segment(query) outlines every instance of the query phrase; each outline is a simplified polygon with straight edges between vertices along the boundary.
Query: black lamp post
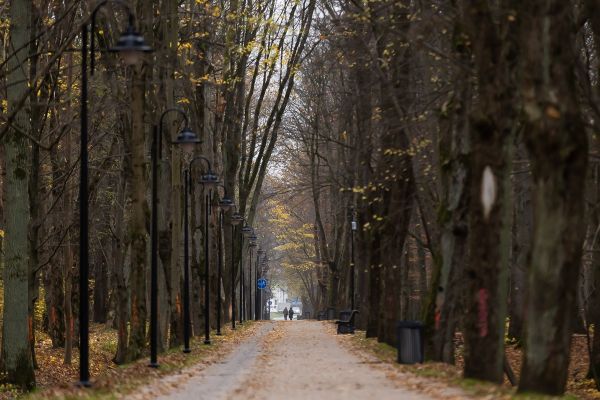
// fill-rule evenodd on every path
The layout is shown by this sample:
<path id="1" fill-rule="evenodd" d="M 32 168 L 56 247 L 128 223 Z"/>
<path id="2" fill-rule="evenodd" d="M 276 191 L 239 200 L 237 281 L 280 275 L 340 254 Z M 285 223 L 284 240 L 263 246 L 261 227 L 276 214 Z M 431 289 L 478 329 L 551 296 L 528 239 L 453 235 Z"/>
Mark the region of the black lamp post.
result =
<path id="1" fill-rule="evenodd" d="M 253 256 L 253 250 L 257 245 L 257 236 L 253 233 L 249 238 L 249 250 L 250 254 L 249 259 L 249 291 L 250 313 L 249 320 L 256 319 L 255 311 L 256 289 L 253 302 L 253 295 L 252 297 L 253 288 L 256 284 L 256 279 L 253 278 L 253 270 L 252 266 Z"/>
<path id="2" fill-rule="evenodd" d="M 82 46 L 81 51 L 81 113 L 80 117 L 81 129 L 79 199 L 80 214 L 79 216 L 80 230 L 79 256 L 80 260 L 79 291 L 80 295 L 79 314 L 80 357 L 79 374 L 79 386 L 90 387 L 89 360 L 89 300 L 88 296 L 89 278 L 89 225 L 88 158 L 88 58 L 91 63 L 91 76 L 94 72 L 95 44 L 94 35 L 97 12 L 109 1 L 105 0 L 97 4 L 90 15 L 91 26 L 90 30 L 85 22 L 82 26 L 81 37 Z M 136 33 L 134 26 L 135 20 L 134 14 L 126 3 L 117 0 L 113 1 L 124 6 L 128 14 L 128 25 L 126 30 L 120 37 L 115 47 L 109 50 L 121 54 L 126 65 L 131 65 L 139 63 L 144 52 L 150 52 L 151 48 L 145 44 L 143 37 Z M 88 36 L 91 30 L 91 47 L 88 55 Z"/>
<path id="3" fill-rule="evenodd" d="M 195 162 L 201 160 L 208 162 L 204 157 L 199 156 L 192 159 L 189 163 L 187 169 L 184 170 L 184 281 L 183 296 L 184 332 L 184 346 L 183 353 L 190 353 L 191 321 L 190 290 L 190 277 L 189 254 L 190 231 L 189 226 L 189 197 L 192 187 L 192 181 L 191 172 Z"/>
<path id="4" fill-rule="evenodd" d="M 235 300 L 236 296 L 235 281 L 236 276 L 235 271 L 235 227 L 239 225 L 245 219 L 238 212 L 234 212 L 231 217 L 231 281 L 231 291 L 232 313 L 232 329 L 235 330 L 236 326 L 236 313 L 235 315 L 236 307 Z"/>
<path id="5" fill-rule="evenodd" d="M 157 368 L 159 365 L 157 361 L 158 329 L 158 260 L 159 256 L 158 241 L 158 159 L 162 158 L 162 142 L 164 118 L 168 113 L 175 112 L 180 114 L 183 118 L 185 122 L 184 128 L 178 135 L 175 141 L 170 143 L 180 145 L 187 154 L 193 149 L 193 146 L 201 142 L 197 135 L 189 129 L 189 122 L 188 117 L 184 112 L 179 109 L 172 108 L 164 111 L 160 116 L 158 126 L 154 125 L 153 131 L 152 156 L 152 184 L 151 207 L 151 282 L 150 333 L 150 367 Z M 185 320 L 189 317 L 189 288 L 186 284 L 184 287 L 184 331 L 189 328 L 189 321 Z M 184 352 L 189 352 L 189 331 L 187 337 L 184 341 Z M 185 213 L 187 213 L 187 190 L 185 196 Z M 188 270 L 186 267 L 184 271 L 184 276 L 188 276 Z M 187 183 L 187 170 L 184 178 Z M 188 257 L 188 253 L 184 253 L 184 258 Z M 183 224 L 187 224 L 187 219 L 185 219 Z M 184 231 L 187 235 L 187 225 Z M 189 282 L 189 277 L 187 277 L 186 282 Z"/>
<path id="6" fill-rule="evenodd" d="M 245 275 L 244 270 L 244 238 L 251 236 L 253 233 L 253 228 L 247 225 L 241 229 L 241 248 L 242 250 L 240 259 L 241 279 L 241 311 L 240 322 L 243 322 L 243 320 L 247 320 L 247 310 L 246 303 L 247 291 Z"/>
<path id="7" fill-rule="evenodd" d="M 232 199 L 228 196 L 226 187 L 220 183 L 218 186 L 224 188 L 224 196 L 219 201 L 219 218 L 218 225 L 219 229 L 218 236 L 218 280 L 217 278 L 218 285 L 217 308 L 217 330 L 216 335 L 221 336 L 221 314 L 222 310 L 221 293 L 222 271 L 223 263 L 223 253 L 222 244 L 223 226 L 224 212 L 232 209 L 235 205 Z"/>
<path id="8" fill-rule="evenodd" d="M 255 314 L 255 320 L 262 320 L 262 307 L 261 303 L 262 299 L 262 290 L 258 286 L 258 280 L 262 277 L 262 273 L 263 272 L 259 273 L 259 267 L 262 271 L 262 266 L 260 262 L 261 256 L 266 252 L 260 248 L 257 250 L 257 254 L 255 268 L 255 274 L 256 278 L 254 284 L 252 285 L 256 285 L 255 304 L 254 302 Z"/>
<path id="9" fill-rule="evenodd" d="M 204 243 L 205 265 L 205 279 L 204 283 L 205 295 L 204 309 L 205 319 L 205 337 L 204 344 L 210 344 L 210 313 L 209 273 L 210 257 L 209 226 L 210 204 L 210 198 L 212 194 L 212 189 L 219 184 L 218 176 L 213 172 L 210 161 L 205 156 L 197 156 L 190 161 L 188 171 L 189 171 L 187 181 L 186 194 L 191 191 L 192 171 L 193 163 L 198 160 L 204 161 L 207 166 L 206 172 L 200 176 L 199 183 L 203 185 L 205 194 L 205 210 Z M 184 247 L 184 254 L 188 252 L 189 240 L 185 240 Z M 189 259 L 186 261 L 184 256 L 185 269 L 189 269 Z M 188 235 L 187 221 L 185 224 L 185 234 Z M 188 218 L 186 212 L 185 218 L 186 222 Z"/>
<path id="10" fill-rule="evenodd" d="M 212 190 L 219 182 L 218 177 L 212 170 L 210 162 L 206 157 L 200 157 L 206 161 L 208 169 L 206 173 L 201 175 L 199 183 L 203 185 L 205 194 L 205 236 L 204 240 L 205 256 L 205 327 L 205 335 L 204 344 L 208 345 L 211 344 L 210 335 L 210 293 L 209 276 L 210 254 L 209 218 L 211 210 L 210 203 L 210 199 L 212 196 Z"/>
<path id="11" fill-rule="evenodd" d="M 351 267 L 350 291 L 351 301 L 351 310 L 355 310 L 355 261 L 354 240 L 355 233 L 357 230 L 357 223 L 355 219 L 354 211 L 355 210 L 351 209 Z"/>

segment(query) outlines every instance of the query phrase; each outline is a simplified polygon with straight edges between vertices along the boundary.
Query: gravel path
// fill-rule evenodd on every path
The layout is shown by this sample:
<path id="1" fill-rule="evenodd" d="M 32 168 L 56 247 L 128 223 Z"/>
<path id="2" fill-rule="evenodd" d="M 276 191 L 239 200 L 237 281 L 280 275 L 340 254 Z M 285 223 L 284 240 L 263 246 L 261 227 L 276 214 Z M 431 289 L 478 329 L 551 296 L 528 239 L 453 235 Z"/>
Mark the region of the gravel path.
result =
<path id="1" fill-rule="evenodd" d="M 291 400 L 318 399 L 330 400 L 337 399 L 387 399 L 424 400 L 430 397 L 403 388 L 395 381 L 389 379 L 384 369 L 374 368 L 373 362 L 357 356 L 342 346 L 336 336 L 331 334 L 326 322 L 306 321 L 277 322 L 275 330 L 266 336 L 270 341 L 270 345 L 261 356 L 262 360 L 260 366 L 246 381 L 242 393 L 245 399 L 287 399 Z"/>
<path id="2" fill-rule="evenodd" d="M 326 323 L 311 321 L 281 321 L 277 322 L 262 322 L 256 334 L 242 344 L 223 360 L 203 369 L 191 368 L 177 375 L 164 378 L 145 388 L 136 398 L 149 398 L 165 400 L 232 399 L 259 399 L 263 400 L 296 399 L 385 399 L 424 400 L 431 398 L 423 394 L 401 387 L 399 382 L 388 378 L 384 369 L 376 368 L 372 362 L 349 352 L 329 330 Z"/>

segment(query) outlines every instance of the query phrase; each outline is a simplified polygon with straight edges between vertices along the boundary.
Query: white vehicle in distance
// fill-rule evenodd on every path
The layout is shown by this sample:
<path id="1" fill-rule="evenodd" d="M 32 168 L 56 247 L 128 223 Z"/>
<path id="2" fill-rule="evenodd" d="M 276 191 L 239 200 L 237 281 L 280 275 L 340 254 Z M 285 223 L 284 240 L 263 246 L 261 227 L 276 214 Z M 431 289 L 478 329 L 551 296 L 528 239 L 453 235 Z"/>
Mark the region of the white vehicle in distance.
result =
<path id="1" fill-rule="evenodd" d="M 299 318 L 297 317 L 301 315 L 301 311 L 299 307 L 295 306 L 294 306 L 290 308 L 293 310 L 295 320 Z"/>

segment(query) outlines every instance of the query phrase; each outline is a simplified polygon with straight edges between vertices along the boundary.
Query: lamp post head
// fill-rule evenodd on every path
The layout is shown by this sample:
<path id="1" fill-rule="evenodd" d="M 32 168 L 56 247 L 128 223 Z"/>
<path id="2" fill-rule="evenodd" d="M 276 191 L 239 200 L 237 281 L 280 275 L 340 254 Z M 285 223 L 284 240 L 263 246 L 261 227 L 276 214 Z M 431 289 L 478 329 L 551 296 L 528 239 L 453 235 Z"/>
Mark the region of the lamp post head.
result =
<path id="1" fill-rule="evenodd" d="M 357 231 L 357 222 L 354 220 L 352 220 L 351 223 L 351 227 L 352 231 Z"/>
<path id="2" fill-rule="evenodd" d="M 204 185 L 206 189 L 211 189 L 215 188 L 218 184 L 219 183 L 219 179 L 217 175 L 211 170 L 209 169 L 206 173 L 200 176 L 200 178 L 199 182 Z"/>
<path id="3" fill-rule="evenodd" d="M 256 242 L 258 238 L 257 237 L 255 234 L 252 234 L 249 238 L 250 241 L 252 242 Z"/>
<path id="4" fill-rule="evenodd" d="M 202 142 L 200 138 L 190 128 L 186 126 L 181 131 L 178 135 L 175 141 L 175 144 L 179 145 L 183 151 L 187 156 L 191 155 L 194 149 L 195 145 Z"/>
<path id="5" fill-rule="evenodd" d="M 257 247 L 257 243 L 254 241 L 250 241 L 249 246 L 251 248 L 253 248 Z"/>
<path id="6" fill-rule="evenodd" d="M 152 51 L 151 47 L 146 44 L 144 39 L 134 28 L 131 20 L 126 30 L 121 35 L 117 42 L 116 46 L 110 49 L 111 52 L 118 52 L 126 65 L 135 65 L 141 62 L 143 53 L 151 52 Z"/>
<path id="7" fill-rule="evenodd" d="M 245 237 L 249 237 L 253 234 L 253 230 L 252 227 L 248 226 L 244 226 L 242 229 L 242 232 Z"/>
<path id="8" fill-rule="evenodd" d="M 240 223 L 244 221 L 244 217 L 240 214 L 237 212 L 235 212 L 231 217 L 231 224 L 235 226 L 239 225 Z"/>
<path id="9" fill-rule="evenodd" d="M 232 199 L 228 197 L 223 197 L 219 202 L 219 207 L 225 212 L 234 207 L 235 205 Z"/>

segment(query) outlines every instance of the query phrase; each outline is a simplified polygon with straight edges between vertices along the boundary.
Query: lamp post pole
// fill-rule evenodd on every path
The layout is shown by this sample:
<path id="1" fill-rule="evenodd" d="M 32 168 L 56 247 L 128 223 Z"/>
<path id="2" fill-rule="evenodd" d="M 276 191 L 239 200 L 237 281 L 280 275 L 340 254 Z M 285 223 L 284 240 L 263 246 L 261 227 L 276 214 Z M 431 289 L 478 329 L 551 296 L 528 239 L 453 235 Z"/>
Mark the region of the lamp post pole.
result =
<path id="1" fill-rule="evenodd" d="M 243 231 L 244 230 L 240 229 L 240 241 L 241 245 L 240 250 L 240 317 L 239 321 L 241 325 L 244 321 L 245 313 L 245 307 L 244 303 L 245 297 L 245 289 L 244 264 L 244 238 Z"/>
<path id="2" fill-rule="evenodd" d="M 204 240 L 205 270 L 205 311 L 204 309 L 205 317 L 205 335 L 204 344 L 208 345 L 211 344 L 210 335 L 210 296 L 209 273 L 210 256 L 209 235 L 209 191 L 205 195 L 205 236 Z"/>
<path id="3" fill-rule="evenodd" d="M 88 296 L 89 284 L 89 207 L 88 200 L 89 196 L 88 179 L 89 173 L 88 128 L 88 56 L 91 68 L 90 75 L 94 74 L 94 36 L 96 16 L 100 8 L 109 2 L 105 0 L 97 4 L 90 15 L 91 29 L 88 29 L 87 23 L 82 24 L 81 33 L 81 81 L 80 150 L 79 212 L 80 235 L 79 244 L 79 260 L 80 264 L 79 279 L 79 352 L 80 360 L 78 385 L 84 387 L 90 387 L 89 358 L 89 300 Z M 121 53 L 126 64 L 131 65 L 139 62 L 141 53 L 151 51 L 150 47 L 146 45 L 143 38 L 134 30 L 134 15 L 128 5 L 120 1 L 114 0 L 125 8 L 128 14 L 128 25 L 126 30 L 120 37 L 115 47 L 109 51 Z M 88 38 L 91 32 L 91 45 L 88 53 Z"/>
<path id="4" fill-rule="evenodd" d="M 248 282 L 251 276 L 251 267 L 252 269 L 251 256 L 248 260 L 248 266 L 249 270 L 247 274 L 244 270 L 244 320 L 247 321 L 252 320 L 252 316 L 248 314 L 250 314 L 248 310 L 248 303 L 251 302 L 251 293 L 248 287 Z M 248 257 L 248 251 L 251 251 L 249 246 L 247 249 L 246 257 Z"/>
<path id="5" fill-rule="evenodd" d="M 252 227 L 245 225 L 241 230 L 241 236 L 242 250 L 240 258 L 241 261 L 240 266 L 241 267 L 242 285 L 241 292 L 243 296 L 242 301 L 242 309 L 243 319 L 248 320 L 252 319 L 252 315 L 248 316 L 247 304 L 249 300 L 251 304 L 251 291 L 250 294 L 250 299 L 247 299 L 248 295 L 243 263 L 244 257 L 244 238 L 248 237 L 248 248 L 250 249 L 254 246 L 253 239 L 255 240 Z M 252 276 L 251 271 L 251 265 L 252 257 L 251 255 L 249 260 L 250 264 L 250 274 L 249 279 L 251 280 Z"/>
<path id="6" fill-rule="evenodd" d="M 249 261 L 249 278 L 250 282 L 249 287 L 249 298 L 250 312 L 249 319 L 251 320 L 255 319 L 254 312 L 254 308 L 252 293 L 255 282 L 253 282 L 253 250 L 254 246 L 251 244 L 249 247 L 250 254 Z"/>
<path id="7" fill-rule="evenodd" d="M 187 353 L 191 352 L 190 346 L 191 326 L 190 303 L 190 295 L 189 291 L 190 287 L 189 266 L 189 195 L 191 191 L 191 184 L 190 170 L 186 169 L 184 172 L 184 248 L 184 277 L 183 300 L 184 328 L 184 347 L 183 352 Z"/>
<path id="8" fill-rule="evenodd" d="M 190 191 L 191 189 L 191 184 L 193 167 L 193 163 L 199 160 L 204 161 L 207 165 L 207 172 L 200 177 L 200 183 L 203 185 L 205 193 L 205 217 L 204 236 L 205 274 L 204 286 L 205 298 L 204 306 L 205 326 L 205 335 L 204 344 L 211 344 L 210 337 L 210 296 L 209 273 L 210 255 L 209 246 L 210 248 L 209 226 L 210 202 L 209 202 L 212 192 L 212 187 L 218 184 L 218 177 L 213 173 L 210 162 L 206 157 L 198 156 L 190 160 L 188 169 L 189 173 Z M 185 246 L 189 245 L 186 242 Z M 186 215 L 186 220 L 188 219 Z"/>
<path id="9" fill-rule="evenodd" d="M 236 276 L 235 271 L 235 226 L 232 220 L 231 227 L 231 305 L 232 313 L 231 320 L 232 330 L 236 330 L 236 287 L 235 289 L 236 284 L 235 280 Z"/>
<path id="10" fill-rule="evenodd" d="M 224 192 L 223 196 L 219 201 L 219 219 L 218 223 L 219 227 L 218 250 L 218 290 L 219 294 L 217 300 L 217 335 L 221 335 L 221 323 L 222 303 L 221 298 L 222 276 L 224 257 L 224 244 L 223 240 L 224 230 L 224 213 L 228 210 L 233 209 L 235 205 L 232 199 L 228 195 L 226 186 L 222 184 L 216 185 L 223 188 Z M 232 277 L 231 284 L 232 288 L 231 297 L 233 329 L 235 329 L 235 317 L 234 313 L 235 297 L 235 291 L 234 287 L 235 279 L 234 269 L 232 267 Z M 231 216 L 231 223 L 233 228 L 234 223 L 239 223 L 238 217 L 234 212 Z M 232 232 L 232 244 L 233 242 L 233 230 Z M 232 252 L 232 260 L 233 258 L 233 250 Z"/>
<path id="11" fill-rule="evenodd" d="M 222 248 L 222 238 L 223 216 L 224 212 L 222 208 L 219 211 L 219 217 L 218 224 L 219 228 L 218 243 L 218 267 L 217 276 L 218 274 L 217 283 L 217 328 L 216 335 L 219 336 L 221 335 L 221 311 L 222 306 L 221 297 L 222 268 L 223 259 Z"/>
<path id="12" fill-rule="evenodd" d="M 254 304 L 255 314 L 255 320 L 262 320 L 262 307 L 261 303 L 262 299 L 262 289 L 258 288 L 258 279 L 262 277 L 262 273 L 259 273 L 259 268 L 262 269 L 260 262 L 260 256 L 265 252 L 258 248 L 257 252 L 255 268 L 255 280 L 252 284 L 256 286 L 255 293 L 255 300 Z"/>
<path id="13" fill-rule="evenodd" d="M 351 228 L 351 278 L 350 282 L 351 302 L 351 310 L 355 310 L 355 257 L 354 240 L 355 232 L 357 229 L 357 223 L 354 218 L 354 213 L 352 213 Z"/>
<path id="14" fill-rule="evenodd" d="M 254 286 L 257 285 L 256 278 L 256 272 L 259 265 L 254 265 L 254 274 L 253 271 L 253 267 L 252 263 L 253 259 L 253 250 L 257 245 L 257 237 L 253 232 L 249 238 L 250 258 L 249 256 L 250 270 L 249 282 L 250 294 L 249 300 L 250 302 L 249 306 L 250 312 L 250 319 L 256 320 L 256 306 L 257 288 Z M 252 296 L 253 291 L 254 287 L 254 300 Z"/>
<path id="15" fill-rule="evenodd" d="M 172 144 L 182 145 L 185 151 L 190 152 L 192 146 L 200 142 L 196 134 L 189 129 L 189 121 L 187 115 L 181 109 L 171 108 L 164 111 L 159 118 L 159 123 L 153 127 L 152 157 L 152 184 L 151 207 L 151 274 L 150 307 L 150 362 L 149 366 L 155 368 L 159 367 L 157 359 L 158 335 L 158 261 L 159 257 L 158 240 L 158 161 L 162 156 L 162 142 L 164 119 L 167 114 L 173 112 L 179 113 L 185 121 L 185 126 Z M 189 324 L 189 276 L 184 282 L 184 352 L 189 354 Z M 184 202 L 184 213 L 188 212 L 187 208 L 188 196 L 189 173 L 186 169 L 184 176 L 185 185 Z M 186 260 L 188 257 L 187 248 L 184 244 L 184 276 L 189 273 Z M 184 243 L 188 242 L 187 216 L 184 220 Z"/>
<path id="16" fill-rule="evenodd" d="M 157 211 L 158 197 L 158 190 L 157 186 L 158 176 L 158 164 L 157 160 L 159 151 L 158 146 L 159 142 L 158 139 L 159 135 L 157 127 L 153 127 L 153 138 L 151 150 L 152 178 L 151 201 L 151 286 L 150 290 L 151 294 L 150 321 L 150 362 L 149 366 L 154 368 L 158 367 L 157 356 L 157 317 L 158 307 L 157 302 L 158 280 L 158 262 L 157 258 L 158 248 L 158 215 Z"/>
<path id="17" fill-rule="evenodd" d="M 235 329 L 236 311 L 236 306 L 237 306 L 235 301 L 236 297 L 235 278 L 236 278 L 235 263 L 235 227 L 241 223 L 244 219 L 238 212 L 234 212 L 231 217 L 231 278 L 232 319 L 232 329 Z M 240 313 L 240 323 L 241 321 L 241 311 Z M 241 300 L 240 303 L 241 306 Z"/>

